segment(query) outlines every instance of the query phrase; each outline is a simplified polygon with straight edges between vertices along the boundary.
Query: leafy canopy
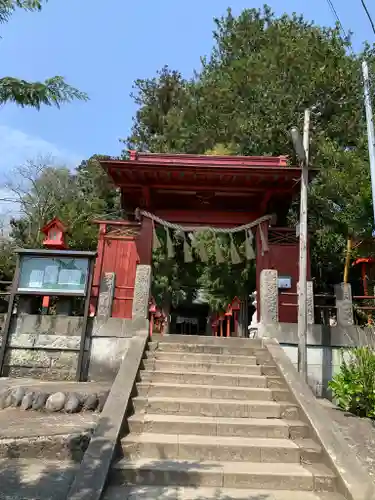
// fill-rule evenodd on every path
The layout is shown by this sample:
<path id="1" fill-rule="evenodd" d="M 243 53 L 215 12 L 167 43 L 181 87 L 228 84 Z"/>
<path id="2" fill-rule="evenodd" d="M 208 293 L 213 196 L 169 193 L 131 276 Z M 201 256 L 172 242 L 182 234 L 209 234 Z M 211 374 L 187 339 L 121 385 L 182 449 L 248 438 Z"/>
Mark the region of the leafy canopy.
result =
<path id="1" fill-rule="evenodd" d="M 88 95 L 67 84 L 62 76 L 56 76 L 49 78 L 43 82 L 30 82 L 12 77 L 8 77 L 0 78 L 0 105 L 8 103 L 14 103 L 22 107 L 32 107 L 39 110 L 42 105 L 55 106 L 59 108 L 61 104 L 72 102 L 74 100 L 80 100 L 87 101 Z M 41 11 L 44 2 L 39 0 L 0 0 L 0 23 L 7 23 L 17 8 L 29 11 Z"/>
<path id="2" fill-rule="evenodd" d="M 127 148 L 157 152 L 205 153 L 219 147 L 228 148 L 232 154 L 255 155 L 290 155 L 290 162 L 296 161 L 288 132 L 292 126 L 302 127 L 305 107 L 311 107 L 311 164 L 320 171 L 309 191 L 309 221 L 312 238 L 312 273 L 322 290 L 330 283 L 342 281 L 346 237 L 349 231 L 363 236 L 371 234 L 371 200 L 360 65 L 365 56 L 371 73 L 375 75 L 375 46 L 365 45 L 361 53 L 354 54 L 349 50 L 351 41 L 342 36 L 339 26 L 326 28 L 316 25 L 295 14 L 276 17 L 267 5 L 262 9 L 246 9 L 238 16 L 234 16 L 230 8 L 222 18 L 215 19 L 214 41 L 211 53 L 202 59 L 201 66 L 192 79 L 185 79 L 179 71 L 164 67 L 154 77 L 136 81 L 133 95 L 138 108 L 131 133 L 124 141 Z M 290 222 L 294 227 L 298 214 L 298 199 L 290 214 Z M 209 278 L 206 285 L 211 287 L 214 279 Z"/>

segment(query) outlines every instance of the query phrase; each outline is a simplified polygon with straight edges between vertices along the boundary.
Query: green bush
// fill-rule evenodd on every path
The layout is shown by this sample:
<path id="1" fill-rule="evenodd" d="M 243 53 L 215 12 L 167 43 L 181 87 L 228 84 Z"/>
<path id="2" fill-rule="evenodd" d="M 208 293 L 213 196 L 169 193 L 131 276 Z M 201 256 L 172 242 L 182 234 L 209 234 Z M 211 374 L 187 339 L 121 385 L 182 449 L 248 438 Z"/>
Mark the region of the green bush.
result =
<path id="1" fill-rule="evenodd" d="M 339 372 L 332 380 L 329 384 L 336 402 L 340 408 L 359 416 L 366 417 L 375 418 L 375 350 L 369 347 L 361 347 L 349 350 L 349 359 L 343 361 Z"/>

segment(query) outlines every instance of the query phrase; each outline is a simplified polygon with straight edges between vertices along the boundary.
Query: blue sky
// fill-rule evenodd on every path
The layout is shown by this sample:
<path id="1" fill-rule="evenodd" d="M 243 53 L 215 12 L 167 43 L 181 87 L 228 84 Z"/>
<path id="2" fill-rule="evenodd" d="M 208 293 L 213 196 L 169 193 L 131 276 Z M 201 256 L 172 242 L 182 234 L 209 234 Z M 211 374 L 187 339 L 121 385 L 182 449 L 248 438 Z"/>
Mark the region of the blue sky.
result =
<path id="1" fill-rule="evenodd" d="M 261 6 L 264 2 L 239 0 L 139 0 L 131 2 L 124 0 L 49 0 L 42 13 L 17 13 L 7 25 L 1 26 L 0 55 L 2 76 L 14 76 L 37 81 L 55 75 L 62 75 L 72 84 L 90 94 L 89 103 L 76 103 L 65 106 L 60 110 L 44 108 L 39 112 L 8 105 L 0 109 L 0 173 L 4 173 L 29 158 L 48 153 L 71 166 L 95 153 L 118 155 L 122 149 L 118 139 L 127 135 L 130 129 L 135 107 L 129 95 L 135 78 L 151 77 L 164 63 L 179 70 L 186 76 L 191 75 L 194 68 L 199 68 L 199 57 L 209 53 L 212 45 L 213 17 L 222 15 L 230 5 L 236 14 L 245 8 Z M 372 32 L 359 0 L 333 0 L 345 29 L 355 31 L 354 44 L 357 49 L 365 39 L 375 43 L 375 36 Z M 277 14 L 295 11 L 320 24 L 333 25 L 335 20 L 326 0 L 312 0 L 305 2 L 294 0 L 268 0 L 269 4 Z M 375 12 L 373 0 L 368 0 L 373 16 Z"/>

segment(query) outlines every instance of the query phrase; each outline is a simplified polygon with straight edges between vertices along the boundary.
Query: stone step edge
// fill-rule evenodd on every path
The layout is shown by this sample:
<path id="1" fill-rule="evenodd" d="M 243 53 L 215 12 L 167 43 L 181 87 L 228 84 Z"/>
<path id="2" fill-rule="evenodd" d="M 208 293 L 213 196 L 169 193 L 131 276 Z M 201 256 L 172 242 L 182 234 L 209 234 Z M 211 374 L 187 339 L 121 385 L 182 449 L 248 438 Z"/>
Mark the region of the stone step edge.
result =
<path id="1" fill-rule="evenodd" d="M 191 402 L 196 403 L 196 402 L 208 404 L 222 404 L 255 405 L 263 405 L 272 407 L 277 405 L 278 406 L 282 406 L 299 409 L 298 405 L 293 402 L 280 401 L 264 400 L 249 400 L 223 399 L 201 398 L 200 397 L 198 401 L 196 398 L 182 398 L 162 396 L 153 396 L 149 397 L 145 396 L 137 396 L 132 398 L 133 400 L 146 401 L 157 402 L 155 401 L 174 402 L 172 403 L 181 402 L 187 403 Z"/>
<path id="2" fill-rule="evenodd" d="M 129 469 L 138 470 L 142 469 L 146 470 L 175 471 L 194 472 L 195 474 L 214 473 L 223 472 L 221 473 L 272 475 L 284 475 L 282 476 L 295 475 L 325 477 L 335 479 L 335 474 L 324 464 L 318 464 L 310 465 L 294 463 L 279 463 L 251 462 L 230 462 L 204 461 L 195 461 L 187 462 L 186 460 L 154 459 L 145 459 L 129 460 L 123 458 L 113 463 L 112 469 L 117 470 L 124 470 Z"/>
<path id="3" fill-rule="evenodd" d="M 152 444 L 169 445 L 192 445 L 201 447 L 214 445 L 219 446 L 231 447 L 264 448 L 293 449 L 303 451 L 309 450 L 312 453 L 321 453 L 322 449 L 315 441 L 309 438 L 295 440 L 291 440 L 287 438 L 256 438 L 254 437 L 248 438 L 232 436 L 221 436 L 219 442 L 216 436 L 211 436 L 188 434 L 161 434 L 149 432 L 145 432 L 140 434 L 131 433 L 121 439 L 122 445 L 139 443 L 140 444 Z"/>
<path id="4" fill-rule="evenodd" d="M 211 372 L 203 371 L 204 372 L 197 371 L 191 372 L 187 372 L 183 370 L 179 371 L 175 369 L 173 370 L 165 370 L 167 369 L 159 370 L 151 370 L 146 368 L 140 370 L 140 374 L 144 373 L 152 375 L 156 372 L 160 374 L 172 375 L 188 375 L 192 374 L 195 376 L 216 376 L 233 378 L 256 379 L 270 379 L 271 381 L 278 380 L 285 383 L 282 377 L 278 375 L 250 374 L 242 373 L 235 373 L 215 372 L 209 371 Z M 263 366 L 261 365 L 233 365 L 236 366 Z M 167 360 L 163 360 L 163 362 Z"/>
<path id="5" fill-rule="evenodd" d="M 299 491 L 337 491 L 337 479 L 334 473 L 324 465 L 319 463 L 312 465 L 297 463 L 236 462 L 193 460 L 195 461 L 163 459 L 145 459 L 131 460 L 123 459 L 113 464 L 110 474 L 112 484 L 124 484 L 168 485 L 198 487 L 204 486 L 253 488 L 264 489 L 273 489 L 277 490 L 288 489 Z"/>
<path id="6" fill-rule="evenodd" d="M 210 335 L 183 335 L 173 334 L 171 335 L 153 335 L 150 342 L 151 343 L 185 344 L 191 344 L 193 345 L 202 341 L 204 345 L 225 345 L 253 346 L 264 350 L 263 339 L 252 339 L 237 337 L 218 337 Z"/>
<path id="7" fill-rule="evenodd" d="M 162 422 L 185 423 L 219 424 L 238 425 L 245 426 L 243 425 L 256 426 L 260 425 L 284 427 L 304 427 L 309 428 L 308 424 L 300 420 L 288 420 L 277 418 L 248 418 L 248 419 L 232 417 L 233 418 L 223 417 L 194 416 L 163 414 L 141 413 L 136 413 L 128 418 L 128 421 L 147 422 Z"/>
<path id="8" fill-rule="evenodd" d="M 103 500 L 111 500 L 143 498 L 146 500 L 150 499 L 165 498 L 172 500 L 203 500 L 218 500 L 218 498 L 236 500 L 245 500 L 261 498 L 271 500 L 301 500 L 301 492 L 290 490 L 267 490 L 235 488 L 214 487 L 212 488 L 204 486 L 198 488 L 190 487 L 166 486 L 149 486 L 145 485 L 135 486 L 123 486 L 109 485 L 104 495 Z M 303 500 L 346 500 L 343 496 L 335 492 L 331 492 L 303 491 Z"/>
<path id="9" fill-rule="evenodd" d="M 184 366 L 191 365 L 202 365 L 219 366 L 223 366 L 228 368 L 228 372 L 230 373 L 230 368 L 237 367 L 241 367 L 242 370 L 245 367 L 250 367 L 252 368 L 257 367 L 262 368 L 260 367 L 265 366 L 270 367 L 268 366 L 277 367 L 273 363 L 272 365 L 260 363 L 251 364 L 247 364 L 223 363 L 198 362 L 191 361 L 170 360 L 146 358 L 142 360 L 144 366 L 153 364 L 155 365 L 159 365 L 164 363 L 172 365 L 172 364 L 177 365 L 181 365 L 181 368 L 184 369 Z M 223 373 L 222 371 L 218 373 Z"/>
<path id="10" fill-rule="evenodd" d="M 149 381 L 142 381 L 136 383 L 137 387 L 141 387 L 172 388 L 182 388 L 198 389 L 196 390 L 203 389 L 226 390 L 242 392 L 252 391 L 261 393 L 264 392 L 271 394 L 274 392 L 278 392 L 289 393 L 288 389 L 263 387 L 231 386 L 221 385 L 201 384 L 181 383 L 158 382 L 154 382 L 151 380 Z"/>
<path id="11" fill-rule="evenodd" d="M 160 433 L 175 434 L 177 428 L 180 434 L 204 435 L 217 436 L 217 437 L 230 435 L 239 436 L 246 432 L 253 435 L 257 428 L 260 434 L 271 433 L 266 438 L 273 439 L 272 431 L 279 432 L 283 434 L 275 437 L 286 437 L 293 440 L 311 437 L 311 432 L 310 428 L 305 422 L 298 420 L 289 420 L 278 418 L 261 418 L 253 417 L 249 418 L 196 416 L 175 414 L 144 413 L 142 410 L 137 412 L 127 419 L 130 431 L 138 434 L 144 432 L 144 428 L 151 424 L 151 431 L 155 433 Z M 229 435 L 229 431 L 224 431 L 227 426 L 231 430 Z M 198 425 L 199 430 L 195 429 Z"/>
<path id="12" fill-rule="evenodd" d="M 292 398 L 288 389 L 281 388 L 255 387 L 226 386 L 218 385 L 202 385 L 186 383 L 174 383 L 155 382 L 151 381 L 136 382 L 136 387 L 139 395 L 146 397 L 153 396 L 153 391 L 160 392 L 154 396 L 163 397 L 163 394 L 174 390 L 181 391 L 181 395 L 187 390 L 196 391 L 195 397 L 200 400 L 203 398 L 211 398 L 212 400 L 223 399 L 230 401 L 243 401 L 247 398 L 233 397 L 231 395 L 246 396 L 247 393 L 251 394 L 252 400 L 261 401 L 281 401 L 285 403 L 292 402 Z M 216 397 L 215 391 L 222 391 L 230 394 L 222 394 Z M 179 397 L 177 396 L 169 396 L 165 394 L 168 397 Z M 203 391 L 205 394 L 201 395 Z"/>
<path id="13" fill-rule="evenodd" d="M 171 351 L 156 350 L 152 351 L 146 351 L 146 359 L 152 359 L 156 358 L 158 354 L 162 354 L 164 356 L 168 356 L 173 355 L 181 357 L 188 356 L 195 357 L 198 359 L 201 357 L 216 357 L 224 359 L 229 357 L 244 361 L 250 359 L 255 358 L 256 360 L 256 355 L 240 355 L 232 354 L 198 353 L 191 352 Z"/>

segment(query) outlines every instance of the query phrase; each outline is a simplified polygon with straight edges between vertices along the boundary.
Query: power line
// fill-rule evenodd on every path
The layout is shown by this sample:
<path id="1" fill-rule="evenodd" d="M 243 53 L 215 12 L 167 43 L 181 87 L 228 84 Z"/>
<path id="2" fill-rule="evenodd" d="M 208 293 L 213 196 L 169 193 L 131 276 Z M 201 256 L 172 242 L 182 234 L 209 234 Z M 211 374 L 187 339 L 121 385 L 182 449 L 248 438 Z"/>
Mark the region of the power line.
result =
<path id="1" fill-rule="evenodd" d="M 332 1 L 333 0 L 327 0 L 327 2 L 330 8 L 338 23 L 346 39 L 348 36 L 345 30 L 337 12 Z"/>
<path id="2" fill-rule="evenodd" d="M 365 0 L 361 0 L 361 3 L 370 22 L 372 29 L 375 35 L 375 26 L 374 21 L 373 21 L 370 13 L 366 5 Z"/>

